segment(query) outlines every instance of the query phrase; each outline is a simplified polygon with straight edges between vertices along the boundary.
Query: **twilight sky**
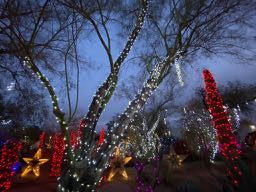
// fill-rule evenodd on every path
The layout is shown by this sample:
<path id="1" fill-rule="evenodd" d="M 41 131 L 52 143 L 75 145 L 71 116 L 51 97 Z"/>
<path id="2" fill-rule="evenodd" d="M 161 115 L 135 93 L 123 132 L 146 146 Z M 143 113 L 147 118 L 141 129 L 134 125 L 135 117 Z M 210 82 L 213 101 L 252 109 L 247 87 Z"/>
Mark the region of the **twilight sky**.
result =
<path id="1" fill-rule="evenodd" d="M 227 58 L 213 57 L 215 58 L 207 59 L 203 58 L 199 60 L 192 66 L 187 66 L 185 71 L 183 71 L 183 75 L 184 81 L 186 85 L 183 89 L 184 101 L 188 95 L 194 94 L 194 89 L 199 86 L 203 86 L 202 75 L 202 71 L 204 67 L 210 69 L 219 85 L 223 85 L 230 81 L 234 81 L 238 80 L 242 82 L 251 83 L 256 83 L 256 65 L 240 65 L 231 61 Z M 79 105 L 79 110 L 86 113 L 88 106 L 92 99 L 92 97 L 95 92 L 97 88 L 105 79 L 109 71 L 108 61 L 105 53 L 102 48 L 97 39 L 92 39 L 88 42 L 82 42 L 79 48 L 80 54 L 86 54 L 87 61 L 88 59 L 90 63 L 95 68 L 90 70 L 85 70 L 81 72 L 80 84 Z M 120 100 L 115 96 L 113 96 L 110 102 L 105 111 L 102 115 L 99 121 L 99 126 L 103 125 L 111 120 L 112 116 L 123 111 L 128 104 L 128 100 L 124 99 Z M 118 84 L 131 74 L 136 73 L 137 68 L 133 66 L 126 65 L 125 69 L 122 70 L 121 77 Z M 114 58 L 116 57 L 122 48 L 122 44 L 117 44 L 120 42 L 116 41 L 117 43 L 113 45 Z M 136 51 L 141 47 L 136 46 L 136 42 L 135 45 L 126 61 L 134 55 Z M 72 95 L 74 99 L 74 94 L 72 94 Z"/>

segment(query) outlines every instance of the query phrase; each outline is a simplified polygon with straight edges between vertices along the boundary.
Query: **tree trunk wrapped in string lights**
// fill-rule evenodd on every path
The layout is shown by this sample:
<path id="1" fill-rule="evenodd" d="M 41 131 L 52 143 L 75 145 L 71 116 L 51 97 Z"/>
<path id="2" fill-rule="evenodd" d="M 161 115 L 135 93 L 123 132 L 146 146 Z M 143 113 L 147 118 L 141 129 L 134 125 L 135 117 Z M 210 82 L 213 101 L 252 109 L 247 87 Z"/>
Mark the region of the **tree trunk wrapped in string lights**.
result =
<path id="1" fill-rule="evenodd" d="M 241 152 L 239 148 L 239 145 L 235 136 L 232 132 L 232 125 L 228 120 L 228 116 L 223 106 L 223 102 L 220 94 L 217 89 L 215 81 L 212 75 L 209 70 L 203 70 L 203 75 L 205 84 L 206 96 L 205 94 L 207 105 L 208 105 L 208 109 L 212 116 L 213 120 L 213 124 L 217 132 L 217 136 L 219 143 L 219 147 L 221 155 L 223 156 L 226 162 L 227 166 L 227 175 L 230 180 L 232 185 L 236 186 L 240 185 L 242 174 L 241 168 L 239 164 L 240 154 Z"/>
<path id="2" fill-rule="evenodd" d="M 124 61 L 127 57 L 142 28 L 145 19 L 149 4 L 149 0 L 141 0 L 140 2 L 141 6 L 140 7 L 138 16 L 134 27 L 122 51 L 116 60 L 117 61 L 113 61 L 110 51 L 110 47 L 106 45 L 106 44 L 102 38 L 95 22 L 88 14 L 87 12 L 81 9 L 75 4 L 71 2 L 66 5 L 73 7 L 78 10 L 84 17 L 90 21 L 94 28 L 109 57 L 111 67 L 111 71 L 105 81 L 101 84 L 96 93 L 89 107 L 88 113 L 86 115 L 82 120 L 84 126 L 82 130 L 80 135 L 81 139 L 78 148 L 76 152 L 76 157 L 71 158 L 71 162 L 70 168 L 65 170 L 62 175 L 58 187 L 59 191 L 71 190 L 80 191 L 85 190 L 89 190 L 93 191 L 97 185 L 101 177 L 102 172 L 102 168 L 96 169 L 96 172 L 90 170 L 95 166 L 97 161 L 91 159 L 91 154 L 92 154 L 96 144 L 95 141 L 95 136 L 96 134 L 95 129 L 99 118 L 105 108 L 106 104 L 108 103 L 116 88 L 116 85 L 118 81 L 118 76 L 120 68 Z M 83 162 L 82 169 L 80 166 L 73 166 L 73 158 L 78 162 Z M 80 181 L 84 179 L 90 177 L 86 182 L 86 184 Z M 66 140 L 70 141 L 70 137 L 67 137 Z M 80 171 L 76 172 L 78 167 L 79 167 Z M 102 159 L 102 153 L 99 158 Z M 113 151 L 107 154 L 112 154 Z M 103 146 L 101 150 L 105 149 Z"/>
<path id="3" fill-rule="evenodd" d="M 175 58 L 179 58 L 183 52 L 177 51 L 174 56 L 169 56 L 162 61 L 157 64 L 152 71 L 149 78 L 144 84 L 142 89 L 138 93 L 125 110 L 119 117 L 115 123 L 106 137 L 106 139 L 102 145 L 97 151 L 96 156 L 89 155 L 85 158 L 79 161 L 75 162 L 75 167 L 78 172 L 73 174 L 73 180 L 69 179 L 68 182 L 61 182 L 58 186 L 58 191 L 67 191 L 67 184 L 72 185 L 74 190 L 75 186 L 77 191 L 95 191 L 99 182 L 101 182 L 102 178 L 103 171 L 109 166 L 109 161 L 113 153 L 115 148 L 120 142 L 120 141 L 124 136 L 125 131 L 129 128 L 130 123 L 132 122 L 134 117 L 142 108 L 146 102 L 159 85 L 160 81 L 165 74 L 164 72 L 168 70 L 174 62 Z M 88 184 L 86 184 L 79 181 L 87 181 Z M 71 172 L 69 170 L 69 175 Z M 63 183 L 65 186 L 64 188 Z"/>

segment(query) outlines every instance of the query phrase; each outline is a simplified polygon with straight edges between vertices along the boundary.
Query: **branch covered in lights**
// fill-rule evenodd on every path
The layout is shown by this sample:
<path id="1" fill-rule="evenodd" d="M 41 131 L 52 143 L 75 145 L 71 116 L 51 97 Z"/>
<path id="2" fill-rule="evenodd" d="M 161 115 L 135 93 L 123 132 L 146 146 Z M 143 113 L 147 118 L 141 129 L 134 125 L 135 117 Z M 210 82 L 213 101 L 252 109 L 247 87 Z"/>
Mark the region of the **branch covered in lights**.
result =
<path id="1" fill-rule="evenodd" d="M 89 151 L 86 155 L 91 152 L 88 148 L 92 149 L 92 142 L 93 134 L 95 134 L 95 127 L 100 116 L 104 109 L 106 105 L 109 101 L 112 95 L 116 88 L 116 86 L 118 79 L 119 70 L 122 64 L 128 55 L 141 30 L 143 25 L 148 8 L 149 2 L 148 0 L 142 0 L 141 3 L 141 9 L 134 28 L 131 33 L 124 47 L 124 48 L 117 59 L 113 64 L 111 72 L 107 78 L 103 83 L 98 89 L 95 96 L 94 96 L 86 116 L 84 119 L 86 122 L 86 126 L 87 128 L 82 136 L 83 144 L 86 141 L 91 144 L 80 146 L 82 147 L 82 151 Z"/>
<path id="2" fill-rule="evenodd" d="M 125 131 L 128 130 L 129 126 L 132 122 L 134 117 L 142 108 L 146 103 L 150 96 L 155 90 L 158 86 L 165 73 L 168 69 L 173 64 L 176 57 L 180 57 L 181 52 L 177 52 L 174 56 L 168 57 L 162 61 L 157 64 L 154 68 L 148 79 L 144 84 L 142 89 L 137 94 L 132 102 L 130 102 L 124 113 L 119 116 L 117 121 L 114 124 L 107 136 L 108 140 L 112 142 L 110 143 L 106 140 L 103 144 L 100 149 L 98 149 L 95 157 L 88 155 L 84 158 L 80 156 L 75 164 L 75 166 L 79 169 L 87 170 L 89 168 L 95 170 L 95 174 L 94 177 L 96 178 L 95 183 L 87 185 L 81 184 L 81 188 L 87 188 L 94 189 L 97 185 L 99 181 L 101 183 L 103 170 L 105 170 L 109 165 L 109 161 L 112 156 L 108 154 L 113 154 L 115 146 L 117 146 L 120 144 L 121 140 L 124 136 Z M 84 173 L 79 176 L 78 177 L 76 173 L 74 179 L 84 177 L 86 173 Z M 65 189 L 60 183 L 59 188 L 61 189 Z M 85 144 L 89 146 L 88 142 L 85 142 Z M 92 151 L 93 147 L 92 146 L 90 151 Z"/>
<path id="3" fill-rule="evenodd" d="M 132 134 L 132 135 L 129 140 L 132 150 L 134 154 L 135 158 L 142 159 L 146 159 L 149 161 L 155 158 L 158 153 L 159 153 L 160 147 L 159 145 L 160 141 L 157 135 L 155 132 L 156 129 L 159 124 L 161 114 L 159 112 L 156 120 L 152 126 L 153 127 L 149 127 L 145 117 L 143 115 L 142 119 L 143 118 L 142 124 L 139 124 L 139 127 L 142 127 L 142 131 L 138 132 L 138 127 L 133 125 L 130 125 L 129 133 Z"/>
<path id="4" fill-rule="evenodd" d="M 81 137 L 81 141 L 78 149 L 79 153 L 75 161 L 84 160 L 90 165 L 85 163 L 83 167 L 86 166 L 90 166 L 91 162 L 94 162 L 90 157 L 93 149 L 95 148 L 95 143 L 94 138 L 96 133 L 95 128 L 99 118 L 104 109 L 106 105 L 109 101 L 115 90 L 118 79 L 119 70 L 122 64 L 128 55 L 134 43 L 142 28 L 146 15 L 148 8 L 149 0 L 140 0 L 141 6 L 139 10 L 139 14 L 136 21 L 135 26 L 130 35 L 122 51 L 116 61 L 111 66 L 111 72 L 107 78 L 99 88 L 94 96 L 89 108 L 87 115 L 82 120 L 85 124 L 84 128 L 79 136 Z M 93 189 L 97 184 L 94 183 L 94 186 L 90 185 L 88 186 L 84 186 L 80 185 L 81 188 L 86 187 L 86 190 Z M 92 19 L 88 18 L 94 26 L 97 33 L 98 33 L 94 22 Z M 66 188 L 60 184 L 58 190 L 63 190 Z M 70 176 L 76 175 L 77 180 L 77 173 L 66 173 Z M 64 186 L 69 182 L 64 179 L 60 183 L 63 181 Z M 89 17 L 84 11 L 86 17 Z M 102 35 L 98 34 L 99 38 Z M 104 44 L 104 42 L 100 41 Z"/>
<path id="5" fill-rule="evenodd" d="M 48 79 L 40 70 L 36 65 L 31 57 L 27 55 L 27 56 L 24 57 L 23 61 L 23 65 L 27 66 L 28 68 L 32 70 L 32 71 L 38 78 L 45 87 L 50 95 L 52 102 L 53 108 L 53 112 L 56 118 L 56 120 L 60 127 L 63 135 L 64 136 L 65 148 L 67 153 L 70 160 L 69 162 L 72 162 L 74 155 L 69 144 L 70 144 L 70 136 L 68 132 L 69 128 L 64 118 L 64 114 L 61 110 L 58 103 L 58 99 L 54 90 L 55 90 L 50 83 Z"/>

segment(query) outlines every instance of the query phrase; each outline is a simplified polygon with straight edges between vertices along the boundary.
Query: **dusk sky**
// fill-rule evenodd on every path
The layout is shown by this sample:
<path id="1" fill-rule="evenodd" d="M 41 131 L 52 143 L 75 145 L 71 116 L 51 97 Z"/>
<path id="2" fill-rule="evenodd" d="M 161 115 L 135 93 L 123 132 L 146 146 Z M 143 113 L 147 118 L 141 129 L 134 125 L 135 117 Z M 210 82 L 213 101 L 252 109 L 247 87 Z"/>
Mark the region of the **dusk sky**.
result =
<path id="1" fill-rule="evenodd" d="M 0 2 L 0 169 L 0 192 L 12 191 L 19 192 L 35 191 L 40 192 L 87 192 L 91 191 L 152 192 L 210 191 L 215 192 L 256 192 L 256 40 L 256 0 L 158 0 L 154 1 L 150 0 L 58 0 L 5 0 Z"/>
<path id="2" fill-rule="evenodd" d="M 240 81 L 246 83 L 256 83 L 256 77 L 255 79 L 256 69 L 256 65 L 250 64 L 238 64 L 231 60 L 227 57 L 221 57 L 215 56 L 212 58 L 207 59 L 205 58 L 199 59 L 192 65 L 187 65 L 183 71 L 182 75 L 186 86 L 182 87 L 182 92 L 185 97 L 181 100 L 186 100 L 187 95 L 191 95 L 196 87 L 203 86 L 202 76 L 202 72 L 203 68 L 207 68 L 211 70 L 216 80 L 219 85 L 224 85 L 230 81 Z M 85 42 L 81 43 L 80 52 L 81 55 L 85 55 L 90 64 L 94 66 L 94 69 L 88 70 L 87 69 L 81 72 L 80 84 L 79 105 L 79 110 L 85 113 L 87 112 L 88 107 L 97 88 L 105 79 L 109 72 L 109 67 L 107 57 L 105 53 L 97 39 L 92 38 L 89 42 Z M 98 126 L 103 125 L 110 121 L 113 116 L 118 113 L 122 112 L 128 104 L 128 100 L 124 99 L 120 100 L 115 96 L 113 96 L 110 102 L 107 106 L 105 111 L 102 115 L 99 121 Z M 121 77 L 119 80 L 119 85 L 123 80 L 132 74 L 136 74 L 138 68 L 126 64 L 124 69 L 122 70 Z M 114 41 L 113 50 L 114 56 L 117 57 L 118 53 L 122 48 L 122 44 L 118 41 Z M 144 48 L 143 47 L 139 47 L 136 43 L 126 61 L 133 57 L 138 49 Z M 175 73 L 173 75 L 177 76 Z"/>

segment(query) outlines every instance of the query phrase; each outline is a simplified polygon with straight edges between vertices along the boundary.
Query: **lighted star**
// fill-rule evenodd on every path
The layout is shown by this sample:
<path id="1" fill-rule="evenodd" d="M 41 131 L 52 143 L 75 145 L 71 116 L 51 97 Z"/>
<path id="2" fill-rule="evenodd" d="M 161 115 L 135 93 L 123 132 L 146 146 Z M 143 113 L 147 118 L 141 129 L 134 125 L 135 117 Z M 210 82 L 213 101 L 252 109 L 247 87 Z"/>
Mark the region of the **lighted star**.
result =
<path id="1" fill-rule="evenodd" d="M 33 158 L 23 158 L 23 160 L 27 163 L 27 167 L 25 169 L 22 173 L 21 176 L 24 176 L 31 171 L 36 175 L 34 176 L 39 176 L 40 174 L 40 165 L 41 165 L 47 162 L 50 159 L 41 159 L 41 149 L 38 149 L 38 150 L 34 156 Z"/>
<path id="2" fill-rule="evenodd" d="M 132 158 L 133 157 L 128 157 L 122 158 L 120 155 L 120 149 L 118 146 L 116 149 L 115 156 L 112 162 L 111 163 L 111 170 L 107 178 L 108 181 L 111 181 L 114 176 L 118 173 L 119 173 L 123 176 L 125 180 L 128 180 L 128 176 L 126 171 L 124 167 L 124 165 L 128 163 Z"/>
<path id="3" fill-rule="evenodd" d="M 188 155 L 177 155 L 177 154 L 173 148 L 170 148 L 169 158 L 168 156 L 168 158 L 171 163 L 174 167 L 177 167 L 181 165 L 183 161 L 187 158 Z"/>

